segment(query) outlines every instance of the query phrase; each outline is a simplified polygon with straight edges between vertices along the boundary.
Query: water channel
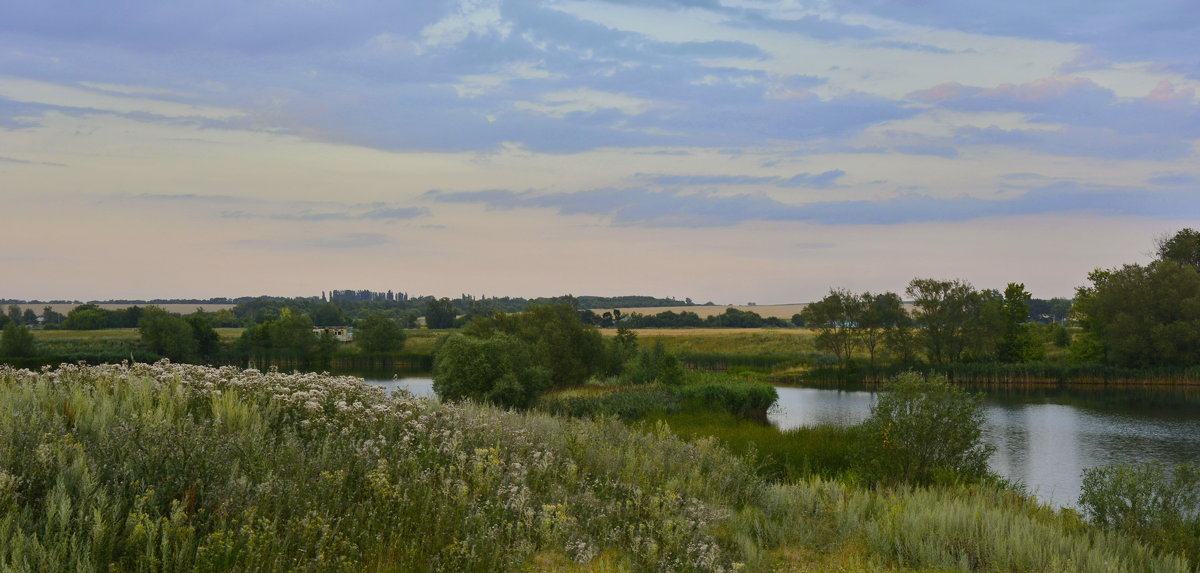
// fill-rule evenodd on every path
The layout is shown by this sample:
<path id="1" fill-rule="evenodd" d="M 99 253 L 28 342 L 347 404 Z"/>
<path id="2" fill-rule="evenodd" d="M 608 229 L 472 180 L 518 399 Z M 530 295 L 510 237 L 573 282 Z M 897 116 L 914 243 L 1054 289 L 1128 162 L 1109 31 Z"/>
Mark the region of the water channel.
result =
<path id="1" fill-rule="evenodd" d="M 1144 402 L 1131 395 L 1128 400 L 1109 392 L 1100 400 L 1070 394 L 1042 395 L 989 394 L 985 399 L 986 439 L 997 448 L 990 462 L 993 471 L 1007 478 L 1020 481 L 1044 502 L 1058 506 L 1073 506 L 1079 495 L 1082 471 L 1087 468 L 1122 462 L 1158 461 L 1169 464 L 1200 463 L 1200 407 L 1165 407 L 1161 401 Z M 779 401 L 769 414 L 770 421 L 781 429 L 828 424 L 843 426 L 859 423 L 868 416 L 874 397 L 873 392 L 789 387 L 778 386 Z M 430 378 L 404 378 L 397 380 L 368 380 L 373 384 L 389 388 L 405 387 L 415 395 L 434 397 Z"/>

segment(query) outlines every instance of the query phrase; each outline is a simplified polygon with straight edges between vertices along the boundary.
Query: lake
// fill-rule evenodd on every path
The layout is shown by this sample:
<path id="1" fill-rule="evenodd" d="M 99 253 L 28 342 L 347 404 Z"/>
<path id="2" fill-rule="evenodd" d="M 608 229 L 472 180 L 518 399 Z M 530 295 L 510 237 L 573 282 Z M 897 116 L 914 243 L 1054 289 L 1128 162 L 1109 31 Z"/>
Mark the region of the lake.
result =
<path id="1" fill-rule="evenodd" d="M 1106 401 L 1062 393 L 1054 396 L 997 394 L 985 398 L 985 439 L 997 448 L 990 461 L 991 469 L 1003 477 L 1021 482 L 1044 502 L 1056 506 L 1073 506 L 1079 497 L 1082 471 L 1087 468 L 1122 462 L 1158 461 L 1169 464 L 1200 463 L 1200 410 L 1194 407 L 1170 408 L 1133 399 L 1121 399 L 1120 394 L 1108 392 Z M 769 414 L 770 421 L 781 429 L 830 424 L 840 426 L 857 424 L 868 416 L 874 397 L 873 392 L 789 387 L 777 387 L 779 401 Z M 396 380 L 367 380 L 372 384 L 387 388 L 405 388 L 417 396 L 434 397 L 431 378 L 403 378 Z"/>
<path id="2" fill-rule="evenodd" d="M 1055 506 L 1074 506 L 1080 492 L 1082 471 L 1087 468 L 1122 462 L 1158 461 L 1169 464 L 1200 463 L 1200 412 L 1192 408 L 1165 408 L 1160 405 L 1129 405 L 1136 400 L 1091 400 L 1061 395 L 1053 397 L 992 395 L 985 398 L 985 439 L 997 448 L 989 463 L 994 472 L 1009 479 L 1020 481 L 1044 502 Z M 868 416 L 874 397 L 873 392 L 787 387 L 777 387 L 780 399 L 768 418 L 781 429 L 828 424 L 843 426 L 859 423 Z"/>

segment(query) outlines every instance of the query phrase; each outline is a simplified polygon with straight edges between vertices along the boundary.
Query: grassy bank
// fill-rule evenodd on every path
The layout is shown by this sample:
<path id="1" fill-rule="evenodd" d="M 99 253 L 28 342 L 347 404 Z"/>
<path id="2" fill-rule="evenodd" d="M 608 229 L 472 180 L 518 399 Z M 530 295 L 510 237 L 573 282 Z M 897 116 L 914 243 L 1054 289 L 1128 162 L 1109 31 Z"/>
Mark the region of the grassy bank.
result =
<path id="1" fill-rule="evenodd" d="M 1027 571 L 1187 571 L 1185 562 L 1156 554 L 1127 539 L 1091 529 L 1071 513 L 1055 513 L 1012 493 L 988 488 L 895 489 L 874 491 L 815 477 L 773 484 L 756 476 L 748 460 L 731 454 L 711 438 L 686 442 L 660 423 L 640 430 L 611 419 L 568 419 L 388 396 L 353 379 L 161 364 L 132 366 L 66 367 L 43 374 L 0 367 L 0 536 L 0 569 L 11 571 L 227 571 L 581 571 L 897 571 L 922 570 Z"/>

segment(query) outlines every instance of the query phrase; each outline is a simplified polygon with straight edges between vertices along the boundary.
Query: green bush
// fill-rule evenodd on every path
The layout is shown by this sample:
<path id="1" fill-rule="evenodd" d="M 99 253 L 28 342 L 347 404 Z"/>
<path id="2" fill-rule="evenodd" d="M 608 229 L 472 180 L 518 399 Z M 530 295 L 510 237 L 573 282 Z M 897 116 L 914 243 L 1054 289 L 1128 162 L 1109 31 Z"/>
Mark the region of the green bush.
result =
<path id="1" fill-rule="evenodd" d="M 1171 468 L 1153 462 L 1136 465 L 1120 464 L 1088 469 L 1084 471 L 1079 505 L 1096 525 L 1130 534 L 1156 547 L 1186 555 L 1195 563 L 1200 562 L 1200 465 L 1184 464 Z"/>
<path id="2" fill-rule="evenodd" d="M 433 389 L 442 400 L 453 401 L 468 399 L 513 408 L 527 408 L 550 387 L 550 373 L 536 361 L 532 348 L 506 334 L 496 334 L 487 338 L 477 338 L 453 333 L 443 341 L 435 355 L 433 375 Z"/>
<path id="3" fill-rule="evenodd" d="M 22 326 L 14 322 L 8 322 L 0 335 L 0 357 L 25 358 L 32 357 L 35 353 L 35 342 L 33 334 L 28 327 Z"/>
<path id="4" fill-rule="evenodd" d="M 973 396 L 950 384 L 940 375 L 923 376 L 914 372 L 907 372 L 896 377 L 884 386 L 862 427 L 860 467 L 873 479 L 894 483 L 928 484 L 937 481 L 976 481 L 989 476 L 987 461 L 994 448 L 982 441 L 983 415 L 980 396 Z"/>

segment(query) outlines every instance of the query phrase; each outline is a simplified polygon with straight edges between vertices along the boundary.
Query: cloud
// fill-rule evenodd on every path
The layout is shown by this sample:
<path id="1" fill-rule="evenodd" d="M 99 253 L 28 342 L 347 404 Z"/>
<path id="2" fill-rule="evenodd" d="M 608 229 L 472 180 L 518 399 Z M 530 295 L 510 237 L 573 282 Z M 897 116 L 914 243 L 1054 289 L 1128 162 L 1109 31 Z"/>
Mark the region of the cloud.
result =
<path id="1" fill-rule="evenodd" d="M 1147 179 L 1150 184 L 1161 186 L 1178 186 L 1195 185 L 1200 184 L 1200 177 L 1189 173 L 1169 173 L 1157 176 Z"/>
<path id="2" fill-rule="evenodd" d="M 898 145 L 891 148 L 891 150 L 901 153 L 911 155 L 920 155 L 935 156 L 949 159 L 953 159 L 959 157 L 959 152 L 955 147 L 947 145 L 942 145 L 935 143 L 918 143 L 920 144 L 902 145 Z"/>
<path id="3" fill-rule="evenodd" d="M 657 175 L 639 174 L 639 177 L 647 178 L 655 184 L 669 186 L 710 186 L 733 185 L 773 185 L 781 187 L 804 187 L 822 189 L 827 189 L 835 186 L 836 180 L 844 176 L 845 172 L 839 169 L 835 169 L 816 174 L 806 173 L 800 173 L 790 177 L 738 175 L 691 175 L 663 174 Z"/>
<path id="4" fill-rule="evenodd" d="M 226 195 L 182 194 L 160 194 L 144 193 L 133 195 L 114 195 L 105 199 L 111 201 L 174 204 L 191 204 L 213 208 L 224 208 L 216 214 L 225 219 L 260 219 L 284 221 L 316 222 L 335 221 L 389 221 L 408 220 L 429 215 L 429 210 L 423 207 L 401 206 L 382 203 L 346 203 L 327 201 L 281 201 Z"/>
<path id="5" fill-rule="evenodd" d="M 842 90 L 822 99 L 806 91 L 825 82 L 822 78 L 781 74 L 729 65 L 729 61 L 771 58 L 753 39 L 670 42 L 593 22 L 552 6 L 506 0 L 350 5 L 285 1 L 287 11 L 224 0 L 162 4 L 136 0 L 118 10 L 21 3 L 0 7 L 0 67 L 15 76 L 83 88 L 135 110 L 112 110 L 143 121 L 192 124 L 207 128 L 266 130 L 390 150 L 491 151 L 511 144 L 544 153 L 574 153 L 605 147 L 706 147 L 761 143 L 764 136 L 781 143 L 851 137 L 877 122 L 913 116 L 905 103 Z M 715 2 L 658 4 L 666 8 L 698 8 L 722 14 L 726 26 L 782 29 L 823 39 L 873 37 L 871 29 L 812 16 L 788 20 L 763 11 L 726 8 Z M 599 108 L 560 113 L 542 104 L 545 96 L 572 90 L 586 90 L 645 102 L 634 108 Z M 147 100 L 237 110 L 238 116 L 205 118 L 156 113 Z M 12 115 L 0 103 L 0 126 L 13 126 Z"/>
<path id="6" fill-rule="evenodd" d="M 66 167 L 66 164 L 54 162 L 47 162 L 33 161 L 1 156 L 0 157 L 0 163 L 23 165 L 48 166 L 55 167 Z"/>
<path id="7" fill-rule="evenodd" d="M 881 40 L 868 44 L 869 47 L 892 49 L 947 55 L 952 54 L 973 53 L 973 50 L 952 50 L 926 44 L 894 40 Z"/>
<path id="8" fill-rule="evenodd" d="M 226 211 L 221 213 L 221 217 L 233 219 L 267 219 L 285 221 L 307 221 L 312 222 L 335 221 L 372 220 L 378 221 L 399 220 L 407 220 L 430 214 L 428 209 L 417 207 L 387 207 L 353 211 L 313 211 L 305 209 L 290 212 L 276 213 L 269 213 L 240 211 Z"/>
<path id="9" fill-rule="evenodd" d="M 1148 160 L 1165 160 L 1184 158 L 1192 153 L 1191 143 L 1186 139 L 1153 135 L 1136 134 L 1130 135 L 1118 133 L 1111 129 L 1091 128 L 1066 128 L 1045 130 L 1021 129 L 1005 129 L 992 126 L 987 128 L 967 127 L 956 129 L 949 141 L 955 146 L 988 145 L 1002 145 L 1050 155 L 1093 157 L 1117 160 L 1143 159 Z"/>
<path id="10" fill-rule="evenodd" d="M 780 181 L 780 185 L 786 187 L 807 187 L 821 189 L 827 189 L 835 186 L 835 181 L 845 175 L 845 172 L 839 169 L 834 169 L 817 174 L 801 173 Z"/>
<path id="11" fill-rule="evenodd" d="M 650 175 L 649 177 L 652 182 L 660 185 L 679 186 L 730 185 L 748 185 L 773 183 L 780 178 L 773 176 L 725 175 Z"/>
<path id="12" fill-rule="evenodd" d="M 1039 129 L 1012 129 L 970 126 L 956 128 L 950 138 L 927 137 L 921 145 L 927 148 L 957 149 L 964 145 L 1005 145 L 1045 154 L 1123 159 L 1170 160 L 1189 156 L 1192 151 L 1192 142 L 1200 131 L 1200 108 L 1193 89 L 1177 89 L 1171 82 L 1163 81 L 1143 97 L 1123 98 L 1085 78 L 1065 76 L 1044 79 L 1022 84 L 1005 84 L 990 88 L 970 86 L 954 82 L 945 83 L 909 94 L 910 100 L 931 106 L 963 112 L 1023 113 L 1029 122 L 1047 126 Z"/>
<path id="13" fill-rule="evenodd" d="M 831 201 L 797 204 L 785 203 L 764 195 L 722 195 L 706 192 L 687 193 L 676 190 L 657 191 L 641 188 L 595 189 L 572 193 L 538 193 L 495 189 L 475 192 L 428 192 L 424 197 L 435 202 L 481 204 L 492 209 L 547 208 L 565 215 L 588 215 L 608 218 L 615 226 L 680 227 L 707 227 L 728 226 L 757 221 L 798 221 L 829 225 L 889 225 L 926 222 L 952 222 L 994 217 L 1070 213 L 1085 213 L 1114 216 L 1137 216 L 1168 220 L 1184 220 L 1200 217 L 1200 196 L 1189 192 L 1147 192 L 1141 189 L 1076 184 L 1067 182 L 1029 188 L 1024 194 L 1011 199 L 943 198 L 914 194 L 879 200 Z"/>
<path id="14" fill-rule="evenodd" d="M 984 11 L 972 3 L 953 0 L 934 0 L 923 2 L 888 2 L 876 0 L 842 0 L 829 6 L 843 14 L 866 13 L 901 22 L 938 29 L 948 29 L 983 35 L 1034 39 L 1081 45 L 1091 52 L 1093 61 L 1104 59 L 1125 62 L 1157 62 L 1168 69 L 1198 77 L 1200 66 L 1194 56 L 1200 48 L 1200 18 L 1196 18 L 1195 6 L 1189 2 L 1176 0 L 1146 0 L 1135 5 L 1122 2 L 1098 2 L 1087 0 L 1070 0 L 1055 2 L 1036 0 L 1016 0 L 990 5 Z"/>
<path id="15" fill-rule="evenodd" d="M 339 250 L 360 249 L 389 244 L 394 241 L 386 235 L 375 233 L 347 233 L 323 237 L 302 237 L 287 239 L 250 239 L 234 241 L 235 245 L 239 247 L 262 248 L 276 250 L 300 251 L 313 249 L 328 250 L 326 249 Z"/>

